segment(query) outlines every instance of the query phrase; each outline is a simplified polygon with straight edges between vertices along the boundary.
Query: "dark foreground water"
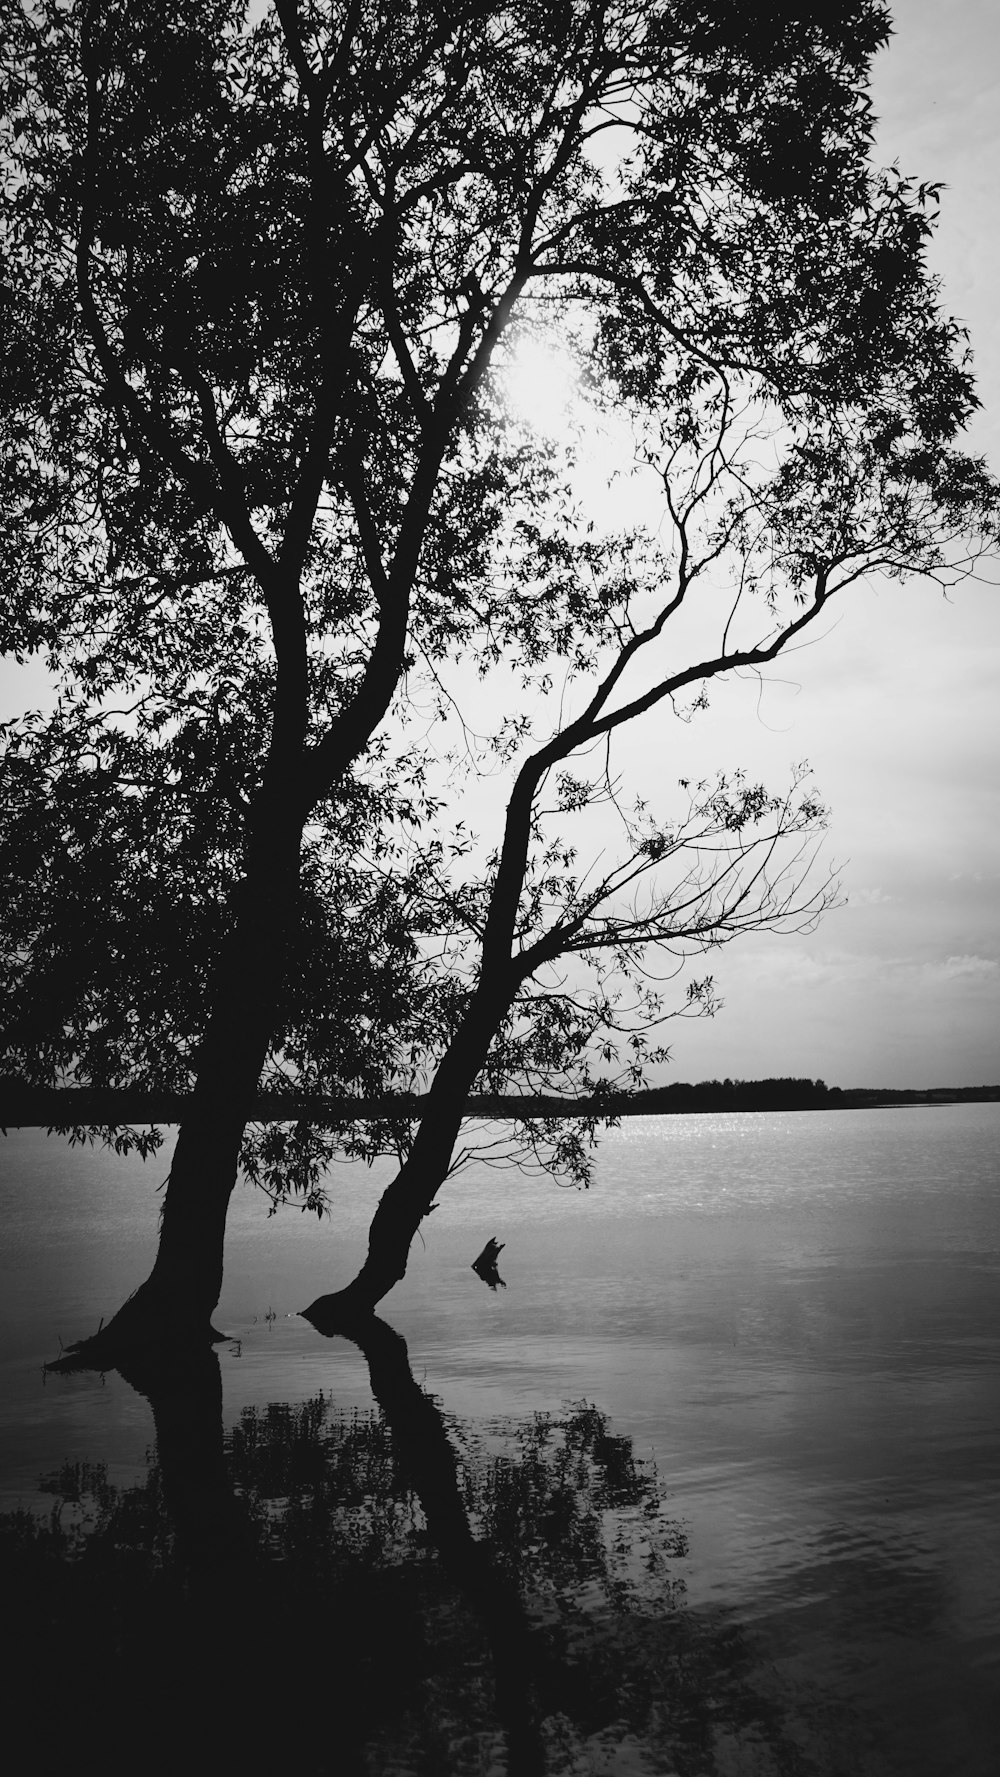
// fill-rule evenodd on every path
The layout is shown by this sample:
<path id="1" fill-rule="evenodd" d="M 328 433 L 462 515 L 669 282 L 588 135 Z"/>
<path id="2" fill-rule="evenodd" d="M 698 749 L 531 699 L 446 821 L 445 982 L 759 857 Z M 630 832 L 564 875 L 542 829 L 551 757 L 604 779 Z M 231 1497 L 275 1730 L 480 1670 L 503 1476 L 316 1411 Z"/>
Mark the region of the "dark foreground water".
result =
<path id="1" fill-rule="evenodd" d="M 353 1272 L 380 1181 L 345 1168 L 329 1225 L 237 1193 L 219 1323 L 232 1337 L 196 1374 L 44 1376 L 42 1364 L 112 1310 L 150 1267 L 164 1154 L 142 1165 L 15 1131 L 1 1149 L 3 1355 L 0 1482 L 9 1694 L 32 1739 L 31 1772 L 102 1761 L 104 1770 L 274 1770 L 382 1773 L 553 1773 L 989 1777 L 1000 1767 L 1000 1106 L 634 1120 L 604 1139 L 593 1191 L 567 1194 L 546 1181 L 476 1170 L 448 1184 L 405 1280 L 365 1349 L 321 1337 L 294 1311 Z M 469 1266 L 489 1235 L 504 1241 L 503 1288 L 490 1293 Z"/>

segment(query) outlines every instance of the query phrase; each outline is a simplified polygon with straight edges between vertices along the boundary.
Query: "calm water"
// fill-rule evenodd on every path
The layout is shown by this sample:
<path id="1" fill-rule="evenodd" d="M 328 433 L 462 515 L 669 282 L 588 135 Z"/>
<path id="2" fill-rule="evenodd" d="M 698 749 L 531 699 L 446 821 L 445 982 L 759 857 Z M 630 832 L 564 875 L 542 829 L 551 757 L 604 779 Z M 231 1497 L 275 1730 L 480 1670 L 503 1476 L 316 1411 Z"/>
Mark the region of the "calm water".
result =
<path id="1" fill-rule="evenodd" d="M 743 1681 L 782 1710 L 781 1759 L 760 1729 L 715 1721 L 709 1676 L 700 1735 L 668 1755 L 625 1723 L 563 1743 L 547 1717 L 546 1769 L 603 1772 L 759 1773 L 773 1770 L 978 1777 L 1000 1768 L 1000 1383 L 1000 1106 L 972 1106 L 855 1112 L 634 1119 L 603 1140 L 594 1189 L 582 1195 L 518 1175 L 470 1172 L 449 1184 L 385 1316 L 407 1341 L 414 1379 L 440 1404 L 457 1446 L 500 1449 L 541 1413 L 565 1417 L 567 1403 L 592 1402 L 658 1483 L 660 1508 L 679 1529 L 667 1579 L 653 1574 L 646 1590 L 683 1599 L 684 1620 L 738 1640 Z M 18 1131 L 0 1148 L 4 1343 L 0 1509 L 50 1507 L 37 1481 L 64 1461 L 104 1463 L 113 1484 L 128 1487 L 144 1474 L 153 1431 L 150 1405 L 118 1376 L 42 1378 L 42 1366 L 65 1341 L 94 1329 L 150 1267 L 164 1152 L 144 1166 Z M 226 1285 L 217 1320 L 232 1338 L 220 1351 L 226 1427 L 274 1402 L 332 1401 L 349 1415 L 374 1413 L 368 1367 L 353 1345 L 320 1339 L 295 1310 L 349 1278 L 360 1256 L 380 1178 L 344 1168 L 329 1224 L 287 1210 L 274 1220 L 249 1188 L 234 1199 Z M 490 1294 L 469 1267 L 489 1235 L 507 1243 L 499 1266 L 508 1288 Z M 443 1768 L 501 1771 L 516 1764 L 481 1733 L 470 1765 L 452 1748 Z M 367 1751 L 359 1770 L 434 1770 L 432 1762 Z"/>

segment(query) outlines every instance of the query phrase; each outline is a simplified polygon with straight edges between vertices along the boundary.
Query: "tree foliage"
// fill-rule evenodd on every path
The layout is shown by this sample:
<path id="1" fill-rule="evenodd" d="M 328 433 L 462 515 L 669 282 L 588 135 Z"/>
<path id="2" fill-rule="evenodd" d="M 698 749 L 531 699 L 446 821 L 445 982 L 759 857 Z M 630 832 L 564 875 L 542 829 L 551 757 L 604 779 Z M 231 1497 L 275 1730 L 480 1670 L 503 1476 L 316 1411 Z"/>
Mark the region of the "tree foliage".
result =
<path id="1" fill-rule="evenodd" d="M 805 777 L 778 794 L 739 775 L 682 788 L 671 808 L 647 810 L 618 781 L 613 750 L 624 727 L 645 720 L 667 760 L 667 714 L 691 715 L 717 677 L 765 668 L 864 575 L 958 577 L 998 528 L 995 484 L 955 443 L 976 400 L 962 330 L 942 313 L 924 261 L 938 190 L 872 167 L 867 65 L 889 31 L 876 0 L 747 7 L 688 1 L 413 5 L 404 0 L 148 5 L 7 3 L 6 93 L 1 124 L 6 355 L 1 373 L 4 652 L 44 655 L 61 688 L 55 712 L 7 727 L 3 857 L 14 887 L 1 923 L 8 1062 L 31 1079 L 211 1087 L 226 1053 L 240 1056 L 239 1128 L 260 1075 L 308 1094 L 438 1082 L 437 1182 L 452 1160 L 451 1114 L 472 1086 L 590 1090 L 603 1079 L 641 1080 L 670 1004 L 643 972 L 657 950 L 678 964 L 745 930 L 795 925 L 821 910 L 828 886 L 803 877 L 822 809 Z M 534 430 L 512 410 L 506 379 L 520 338 L 557 337 L 578 368 L 590 421 L 659 480 L 651 522 L 616 527 L 587 510 L 571 442 Z M 494 843 L 446 823 L 439 775 L 447 713 L 474 666 L 504 706 L 473 766 L 506 772 L 510 795 Z M 331 1142 L 362 1143 L 357 1128 L 301 1124 L 243 1140 L 243 1158 L 273 1191 L 314 1188 Z M 578 833 L 595 802 L 617 812 L 620 852 L 595 864 Z M 538 1127 L 574 1177 L 586 1170 L 580 1137 Z M 412 1151 L 407 1131 L 376 1124 L 366 1145 Z M 701 977 L 681 1009 L 712 1009 L 711 978 Z"/>

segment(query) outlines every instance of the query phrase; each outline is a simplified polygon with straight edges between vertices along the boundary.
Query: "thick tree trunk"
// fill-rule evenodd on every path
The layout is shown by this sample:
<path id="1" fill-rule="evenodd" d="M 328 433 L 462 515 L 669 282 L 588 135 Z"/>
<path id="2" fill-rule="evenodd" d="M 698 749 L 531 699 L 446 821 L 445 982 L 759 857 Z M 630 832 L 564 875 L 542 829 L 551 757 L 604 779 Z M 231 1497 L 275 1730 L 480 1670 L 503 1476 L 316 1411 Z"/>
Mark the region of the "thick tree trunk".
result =
<path id="1" fill-rule="evenodd" d="M 273 1028 L 289 939 L 296 913 L 302 821 L 293 797 L 273 795 L 257 804 L 243 878 L 233 898 L 232 923 L 215 975 L 190 1107 L 180 1126 L 162 1208 L 157 1258 L 150 1276 L 96 1337 L 70 1349 L 110 1365 L 139 1348 L 180 1342 L 211 1343 L 223 1337 L 211 1325 L 221 1292 L 227 1210 L 236 1179 L 243 1131 L 250 1117 Z"/>

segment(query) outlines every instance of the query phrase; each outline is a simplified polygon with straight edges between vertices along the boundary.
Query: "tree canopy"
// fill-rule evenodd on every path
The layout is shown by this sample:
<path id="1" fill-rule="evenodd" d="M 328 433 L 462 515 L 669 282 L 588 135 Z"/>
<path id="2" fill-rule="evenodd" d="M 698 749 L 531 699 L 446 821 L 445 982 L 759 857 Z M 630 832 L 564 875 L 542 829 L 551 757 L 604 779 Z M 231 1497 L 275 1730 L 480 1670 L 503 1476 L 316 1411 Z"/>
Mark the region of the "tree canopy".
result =
<path id="1" fill-rule="evenodd" d="M 962 328 L 943 314 L 924 260 L 938 189 L 872 167 L 867 67 L 890 27 L 874 0 L 747 7 L 690 1 L 415 6 L 401 0 L 127 5 L 5 4 L 7 68 L 2 121 L 5 356 L 1 376 L 4 652 L 44 655 L 61 688 L 56 712 L 7 726 L 3 858 L 14 888 L 0 923 L 8 1063 L 32 1081 L 191 1086 L 195 1098 L 174 1158 L 164 1230 L 186 1224 L 184 1278 L 213 1192 L 216 1247 L 239 1154 L 274 1188 L 315 1188 L 329 1140 L 362 1144 L 356 1128 L 245 1131 L 260 1079 L 311 1095 L 431 1082 L 420 1128 L 375 1127 L 366 1144 L 399 1146 L 408 1241 L 453 1160 L 462 1107 L 472 1087 L 588 1091 L 603 1078 L 641 1079 L 669 1004 L 643 972 L 657 950 L 677 963 L 741 932 L 813 918 L 828 890 L 804 871 L 823 810 L 806 776 L 775 792 L 741 775 L 681 786 L 668 808 L 644 808 L 618 779 L 613 748 L 623 727 L 646 722 L 670 783 L 667 715 L 697 710 L 715 678 L 765 667 L 865 575 L 959 577 L 997 534 L 996 485 L 955 442 L 976 400 Z M 557 339 L 576 366 L 588 411 L 660 487 L 651 519 L 620 525 L 587 507 L 568 439 L 534 431 L 511 407 L 508 371 L 525 334 Z M 466 698 L 480 673 L 490 766 L 509 781 L 499 831 L 481 842 L 448 821 L 440 746 L 458 684 Z M 616 810 L 621 849 L 595 860 L 575 835 L 596 800 Z M 553 1161 L 581 1174 L 580 1141 L 545 1129 Z M 687 1010 L 712 1009 L 710 976 L 689 983 Z"/>

